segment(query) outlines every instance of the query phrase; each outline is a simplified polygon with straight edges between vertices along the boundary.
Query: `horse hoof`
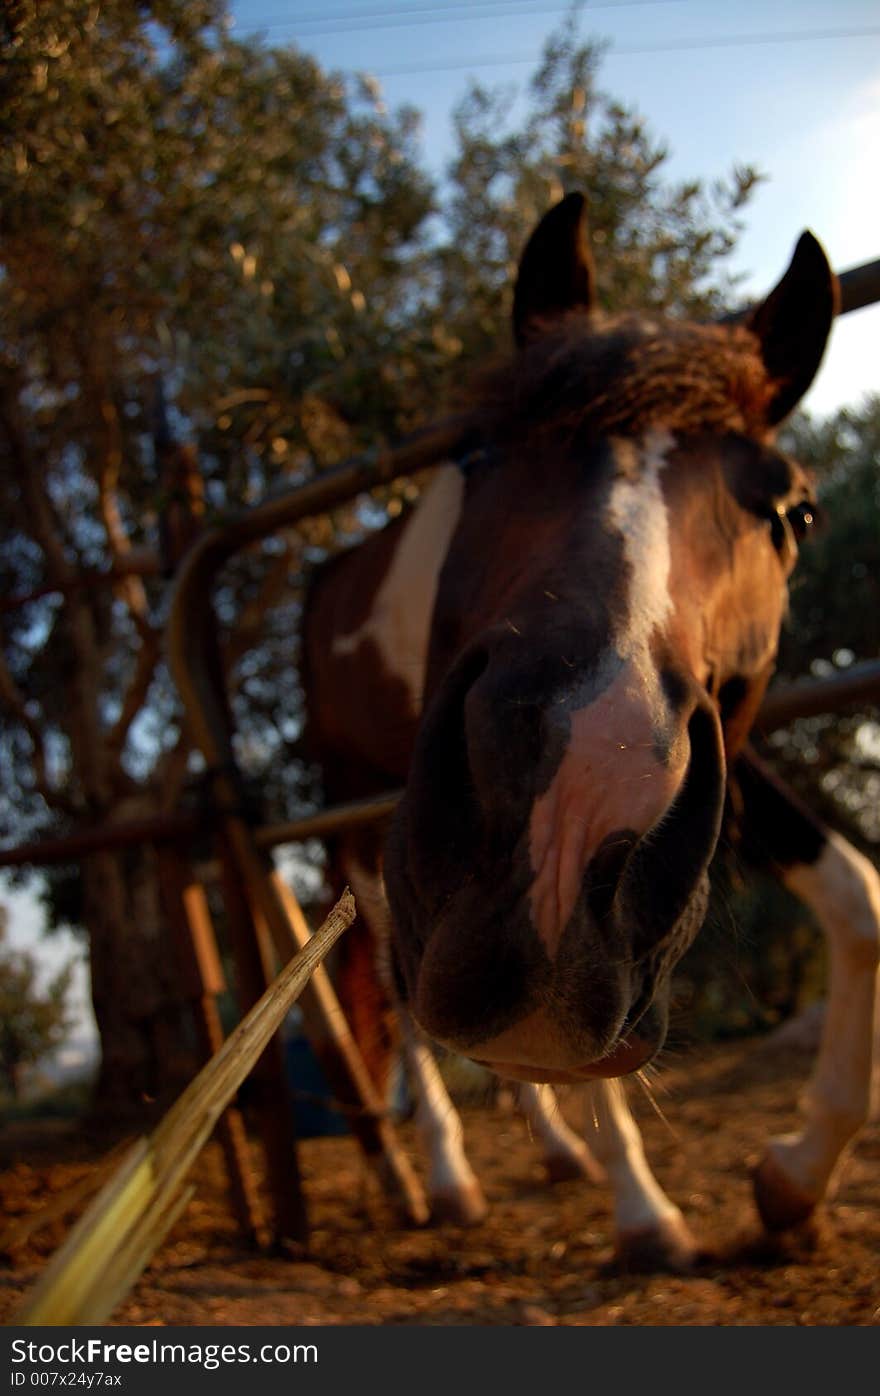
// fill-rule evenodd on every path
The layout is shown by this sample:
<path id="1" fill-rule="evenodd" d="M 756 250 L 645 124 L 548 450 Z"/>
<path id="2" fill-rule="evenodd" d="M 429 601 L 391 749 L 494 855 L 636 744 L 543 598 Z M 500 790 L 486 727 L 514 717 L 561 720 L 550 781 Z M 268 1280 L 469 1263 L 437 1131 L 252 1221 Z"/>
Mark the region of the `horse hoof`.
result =
<path id="1" fill-rule="evenodd" d="M 483 1193 L 478 1183 L 474 1182 L 455 1189 L 447 1188 L 431 1194 L 430 1198 L 431 1218 L 432 1225 L 446 1223 L 463 1226 L 474 1226 L 480 1224 L 486 1217 L 488 1209 Z"/>
<path id="2" fill-rule="evenodd" d="M 583 1150 L 568 1150 L 545 1156 L 544 1162 L 548 1181 L 552 1184 L 573 1180 L 587 1180 L 595 1185 L 605 1181 L 604 1171 L 585 1147 Z"/>
<path id="3" fill-rule="evenodd" d="M 767 1153 L 753 1173 L 753 1191 L 758 1212 L 765 1229 L 770 1232 L 777 1232 L 800 1226 L 812 1216 L 818 1201 L 798 1187 L 784 1171 L 772 1153 Z"/>
<path id="4" fill-rule="evenodd" d="M 688 1273 L 693 1270 L 702 1253 L 701 1249 L 681 1213 L 672 1213 L 652 1225 L 619 1232 L 617 1239 L 616 1258 L 619 1268 L 629 1271 L 671 1271 L 677 1273 Z"/>

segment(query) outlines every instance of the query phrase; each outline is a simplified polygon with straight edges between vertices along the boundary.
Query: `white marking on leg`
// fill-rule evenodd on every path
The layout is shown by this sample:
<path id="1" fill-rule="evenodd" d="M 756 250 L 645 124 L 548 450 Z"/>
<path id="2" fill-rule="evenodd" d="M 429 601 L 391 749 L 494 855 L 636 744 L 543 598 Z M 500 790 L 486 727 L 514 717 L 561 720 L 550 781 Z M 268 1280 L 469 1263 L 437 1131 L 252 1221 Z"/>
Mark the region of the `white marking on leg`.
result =
<path id="1" fill-rule="evenodd" d="M 622 1080 L 610 1079 L 585 1087 L 585 1128 L 590 1148 L 606 1172 L 613 1191 L 615 1219 L 618 1231 L 623 1236 L 632 1232 L 654 1231 L 670 1221 L 682 1220 L 680 1210 L 666 1195 L 652 1174 L 645 1153 L 640 1131 L 629 1109 Z"/>
<path id="2" fill-rule="evenodd" d="M 880 878 L 872 864 L 838 834 L 830 832 L 826 848 L 814 865 L 798 865 L 783 875 L 787 886 L 815 912 L 829 941 L 829 981 L 827 1005 L 817 1061 L 803 1101 L 805 1121 L 803 1130 L 770 1141 L 769 1154 L 802 1194 L 816 1202 L 824 1196 L 839 1158 L 870 1112 L 880 937 Z"/>
<path id="3" fill-rule="evenodd" d="M 555 1180 L 565 1177 L 585 1176 L 597 1182 L 603 1177 L 602 1172 L 585 1143 L 566 1122 L 555 1093 L 549 1084 L 519 1083 L 516 1102 L 530 1128 L 538 1137 L 542 1145 L 545 1165 L 551 1178 Z"/>
<path id="4" fill-rule="evenodd" d="M 385 577 L 376 594 L 370 615 L 359 628 L 332 641 L 332 653 L 343 656 L 351 655 L 368 639 L 377 645 L 387 670 L 405 682 L 415 716 L 421 712 L 430 629 L 440 572 L 461 513 L 465 484 L 460 470 L 452 465 L 439 468 L 404 528 Z"/>
<path id="5" fill-rule="evenodd" d="M 407 1011 L 400 1008 L 403 1052 L 416 1102 L 416 1124 L 428 1157 L 428 1193 L 433 1213 L 464 1221 L 480 1220 L 486 1210 L 480 1185 L 465 1155 L 461 1120 L 450 1097 L 432 1050 L 415 1026 Z"/>

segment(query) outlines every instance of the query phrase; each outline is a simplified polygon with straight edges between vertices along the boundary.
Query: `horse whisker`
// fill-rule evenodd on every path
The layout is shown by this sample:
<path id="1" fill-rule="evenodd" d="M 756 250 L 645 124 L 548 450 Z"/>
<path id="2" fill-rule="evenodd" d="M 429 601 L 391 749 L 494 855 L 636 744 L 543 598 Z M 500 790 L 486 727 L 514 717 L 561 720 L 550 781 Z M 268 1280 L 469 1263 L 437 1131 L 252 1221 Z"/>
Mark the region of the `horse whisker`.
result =
<path id="1" fill-rule="evenodd" d="M 679 1140 L 680 1136 L 668 1119 L 656 1098 L 651 1084 L 642 1068 L 635 1072 L 635 1077 L 642 1089 L 646 1098 L 654 1112 L 668 1130 L 673 1139 Z"/>

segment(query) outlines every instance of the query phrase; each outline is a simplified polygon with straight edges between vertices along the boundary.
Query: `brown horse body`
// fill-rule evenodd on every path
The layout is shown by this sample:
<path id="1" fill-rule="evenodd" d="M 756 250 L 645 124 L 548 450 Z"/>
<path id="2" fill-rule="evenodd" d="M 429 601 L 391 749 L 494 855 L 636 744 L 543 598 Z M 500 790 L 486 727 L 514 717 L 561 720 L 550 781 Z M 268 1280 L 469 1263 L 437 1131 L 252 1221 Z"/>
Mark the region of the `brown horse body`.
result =
<path id="1" fill-rule="evenodd" d="M 773 431 L 813 380 L 835 312 L 836 285 L 819 245 L 806 233 L 780 286 L 742 324 L 706 327 L 652 317 L 602 315 L 596 310 L 581 198 L 570 195 L 541 221 L 522 257 L 514 304 L 515 355 L 485 379 L 473 398 L 474 451 L 466 462 L 439 467 L 416 510 L 325 568 L 312 590 L 304 631 L 310 729 L 332 799 L 406 785 L 385 844 L 373 832 L 350 836 L 337 847 L 341 875 L 360 883 L 369 921 L 390 927 L 394 976 L 415 1075 L 436 1109 L 438 1089 L 417 1030 L 517 1081 L 528 1082 L 533 1108 L 547 1106 L 546 1082 L 584 1082 L 594 1094 L 595 1148 L 617 1188 L 620 1238 L 640 1236 L 680 1257 L 691 1245 L 678 1214 L 650 1177 L 616 1078 L 636 1070 L 663 1045 L 670 973 L 702 923 L 731 769 L 742 767 L 743 826 L 752 830 L 750 851 L 771 860 L 814 905 L 832 885 L 849 888 L 849 919 L 825 915 L 839 977 L 832 980 L 829 1019 L 846 1017 L 835 996 L 842 965 L 860 1005 L 858 1020 L 827 1029 L 816 1077 L 820 1096 L 845 1060 L 847 1129 L 865 1112 L 880 898 L 869 866 L 798 811 L 743 749 L 772 668 L 798 542 L 810 523 L 813 496 L 805 472 L 773 446 Z M 815 1120 L 795 1142 L 777 1141 L 762 1172 L 758 1201 L 771 1225 L 796 1220 L 820 1200 L 843 1143 L 836 1102 L 824 1099 Z M 390 916 L 381 899 L 382 866 Z"/>

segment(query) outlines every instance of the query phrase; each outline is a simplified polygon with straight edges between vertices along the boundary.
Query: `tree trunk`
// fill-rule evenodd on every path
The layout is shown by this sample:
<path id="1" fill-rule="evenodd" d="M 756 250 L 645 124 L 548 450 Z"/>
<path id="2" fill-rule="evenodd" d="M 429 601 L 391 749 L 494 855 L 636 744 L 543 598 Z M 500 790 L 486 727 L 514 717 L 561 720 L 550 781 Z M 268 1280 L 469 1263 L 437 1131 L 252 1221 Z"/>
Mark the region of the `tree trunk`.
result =
<path id="1" fill-rule="evenodd" d="M 178 948 L 162 910 L 155 854 L 151 847 L 141 845 L 127 850 L 94 854 L 83 862 L 84 921 L 89 933 L 93 1006 L 101 1040 L 102 1058 L 93 1111 L 101 1118 L 144 1111 L 171 1100 L 193 1075 L 196 1066 L 191 1015 L 187 1004 Z"/>
<path id="2" fill-rule="evenodd" d="M 2 1065 L 2 1075 L 6 1082 L 8 1094 L 15 1103 L 19 1100 L 21 1092 L 21 1063 L 4 1061 Z"/>

